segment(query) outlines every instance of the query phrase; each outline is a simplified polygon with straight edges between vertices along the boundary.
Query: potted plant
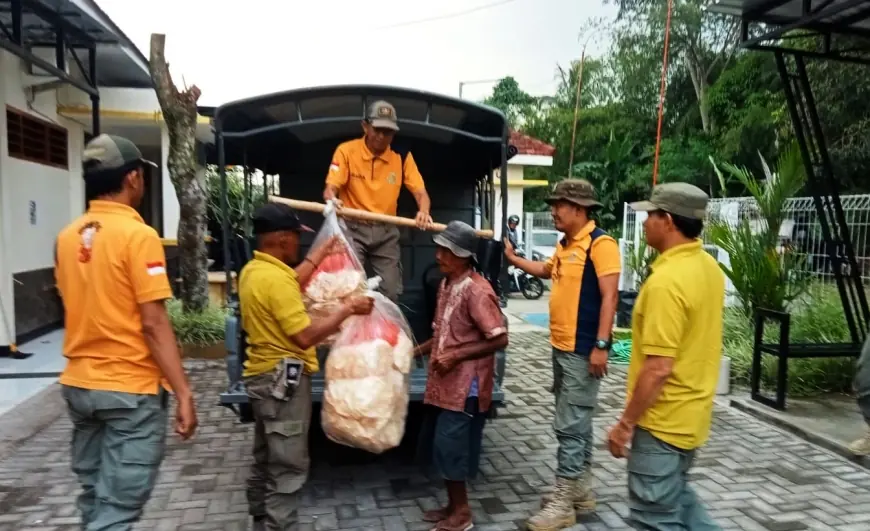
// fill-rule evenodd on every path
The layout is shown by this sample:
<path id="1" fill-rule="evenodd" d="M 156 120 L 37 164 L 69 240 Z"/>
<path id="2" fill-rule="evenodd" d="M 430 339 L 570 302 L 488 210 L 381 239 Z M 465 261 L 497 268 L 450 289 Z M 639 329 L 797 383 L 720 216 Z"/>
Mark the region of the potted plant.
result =
<path id="1" fill-rule="evenodd" d="M 168 313 L 183 357 L 198 359 L 222 359 L 226 354 L 225 343 L 225 321 L 229 310 L 216 305 L 210 305 L 201 312 L 183 312 L 181 300 L 173 299 L 167 302 Z"/>

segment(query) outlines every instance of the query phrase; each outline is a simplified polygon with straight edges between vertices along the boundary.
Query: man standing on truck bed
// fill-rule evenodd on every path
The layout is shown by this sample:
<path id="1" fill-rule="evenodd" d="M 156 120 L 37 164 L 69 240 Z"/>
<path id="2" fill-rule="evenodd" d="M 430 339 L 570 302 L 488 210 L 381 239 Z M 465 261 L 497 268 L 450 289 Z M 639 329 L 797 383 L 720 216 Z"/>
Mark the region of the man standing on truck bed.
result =
<path id="1" fill-rule="evenodd" d="M 555 491 L 542 500 L 543 508 L 528 521 L 528 528 L 533 531 L 553 531 L 572 526 L 576 521 L 576 512 L 588 512 L 594 510 L 596 502 L 591 490 L 591 462 L 593 450 L 592 421 L 598 395 L 600 380 L 607 372 L 607 363 L 618 296 L 618 282 L 621 266 L 618 244 L 589 218 L 588 211 L 602 206 L 595 198 L 595 189 L 587 180 L 569 179 L 558 183 L 548 201 L 556 229 L 565 234 L 552 257 L 545 262 L 537 262 L 517 257 L 509 243 L 505 241 L 505 254 L 511 264 L 537 277 L 552 279 L 550 306 L 550 325 L 553 356 L 555 407 L 554 427 L 558 443 Z"/>
<path id="2" fill-rule="evenodd" d="M 197 425 L 193 394 L 184 372 L 176 340 L 164 302 L 173 296 L 166 272 L 164 251 L 156 230 L 146 225 L 136 210 L 145 191 L 144 168 L 154 164 L 144 160 L 138 148 L 126 138 L 103 134 L 88 142 L 83 154 L 84 179 L 96 198 L 89 203 L 87 212 L 59 232 L 55 249 L 55 277 L 65 310 L 63 353 L 68 361 L 59 380 L 72 423 L 71 464 L 83 489 L 77 500 L 82 530 L 128 530 L 138 521 L 153 489 L 165 453 L 168 410 L 168 383 L 178 402 L 174 429 L 184 440 L 192 436 Z"/>
<path id="3" fill-rule="evenodd" d="M 390 103 L 381 100 L 369 105 L 363 125 L 364 137 L 341 143 L 336 150 L 328 171 L 323 197 L 327 201 L 334 201 L 337 206 L 396 216 L 399 194 L 403 185 L 411 192 L 418 206 L 416 221 L 418 228 L 424 230 L 431 224 L 430 201 L 424 182 L 411 153 L 401 155 L 391 149 L 391 142 L 399 129 L 395 108 Z M 381 291 L 395 303 L 402 292 L 403 282 L 398 227 L 394 225 L 346 219 L 346 223 L 359 258 L 370 272 L 382 278 Z"/>
<path id="4" fill-rule="evenodd" d="M 258 250 L 242 270 L 239 279 L 239 297 L 243 329 L 247 335 L 247 357 L 243 376 L 255 418 L 254 459 L 248 484 L 247 495 L 255 531 L 294 531 L 298 529 L 298 494 L 307 479 L 309 465 L 308 436 L 311 414 L 311 375 L 320 369 L 314 346 L 336 332 L 343 321 L 351 315 L 371 313 L 373 300 L 364 296 L 353 298 L 328 317 L 313 323 L 304 309 L 300 289 L 333 247 L 333 241 L 312 250 L 295 270 L 287 264 L 297 262 L 300 231 L 306 230 L 291 207 L 271 202 L 259 208 L 253 215 L 253 230 L 257 237 Z"/>

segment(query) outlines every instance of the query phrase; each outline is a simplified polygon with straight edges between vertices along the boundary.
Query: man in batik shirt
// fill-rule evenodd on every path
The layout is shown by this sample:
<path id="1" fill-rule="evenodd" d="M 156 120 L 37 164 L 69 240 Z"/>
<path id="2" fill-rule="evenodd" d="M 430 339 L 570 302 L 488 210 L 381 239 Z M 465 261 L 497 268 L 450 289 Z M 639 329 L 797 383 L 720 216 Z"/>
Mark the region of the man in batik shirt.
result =
<path id="1" fill-rule="evenodd" d="M 437 246 L 436 261 L 445 278 L 441 284 L 433 327 L 434 337 L 417 348 L 417 355 L 430 354 L 428 379 L 424 400 L 431 412 L 424 427 L 423 442 L 431 442 L 430 457 L 437 472 L 445 482 L 449 501 L 446 507 L 425 513 L 424 520 L 435 523 L 434 531 L 465 531 L 473 527 L 466 482 L 476 476 L 479 461 L 483 429 L 487 412 L 491 406 L 494 381 L 495 352 L 506 347 L 508 343 L 507 329 L 495 294 L 489 283 L 473 269 L 477 239 L 473 227 L 455 220 L 449 224 L 444 232 L 432 238 Z"/>

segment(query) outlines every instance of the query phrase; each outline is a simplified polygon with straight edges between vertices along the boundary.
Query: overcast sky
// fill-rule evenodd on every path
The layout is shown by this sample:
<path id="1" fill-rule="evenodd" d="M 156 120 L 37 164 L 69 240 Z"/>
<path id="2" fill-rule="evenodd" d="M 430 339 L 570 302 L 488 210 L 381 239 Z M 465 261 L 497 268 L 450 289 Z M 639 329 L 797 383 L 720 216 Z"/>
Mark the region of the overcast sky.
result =
<path id="1" fill-rule="evenodd" d="M 400 86 L 456 95 L 459 82 L 514 76 L 525 90 L 533 94 L 551 93 L 555 86 L 556 64 L 566 65 L 580 54 L 578 35 L 589 18 L 614 15 L 614 9 L 598 0 L 320 0 L 305 1 L 267 0 L 224 1 L 220 0 L 152 0 L 133 9 L 127 0 L 96 0 L 100 6 L 148 57 L 151 32 L 167 34 L 166 56 L 176 83 L 196 84 L 203 90 L 200 105 L 217 105 L 239 98 L 301 87 L 332 84 L 371 83 Z M 466 85 L 462 96 L 480 100 L 491 91 L 492 83 Z M 590 44 L 590 48 L 601 50 L 608 44 L 604 39 Z"/>

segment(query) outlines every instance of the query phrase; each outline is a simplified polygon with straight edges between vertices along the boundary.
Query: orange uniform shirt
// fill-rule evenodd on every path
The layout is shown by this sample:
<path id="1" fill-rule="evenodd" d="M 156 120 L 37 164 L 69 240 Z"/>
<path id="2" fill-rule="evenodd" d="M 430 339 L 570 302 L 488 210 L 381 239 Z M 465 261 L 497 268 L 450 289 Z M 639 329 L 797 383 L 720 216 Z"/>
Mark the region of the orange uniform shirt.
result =
<path id="1" fill-rule="evenodd" d="M 564 239 L 558 243 L 555 254 L 546 263 L 547 270 L 551 273 L 550 320 L 551 344 L 558 350 L 589 354 L 597 338 L 601 303 L 598 281 L 600 277 L 621 273 L 621 257 L 618 244 L 612 237 L 602 233 L 592 240 L 597 225 L 591 221 L 570 240 Z M 594 275 L 586 273 L 590 265 L 594 270 Z"/>
<path id="2" fill-rule="evenodd" d="M 396 215 L 398 198 L 403 184 L 412 194 L 425 190 L 425 183 L 410 152 L 405 158 L 403 169 L 401 155 L 389 149 L 377 157 L 372 154 L 365 144 L 365 140 L 361 138 L 340 144 L 336 150 L 326 178 L 326 184 L 334 186 L 339 190 L 339 199 L 349 208 L 390 215 Z"/>
<path id="3" fill-rule="evenodd" d="M 110 201 L 91 201 L 89 211 L 62 230 L 57 239 L 55 277 L 65 308 L 65 332 L 63 352 L 68 362 L 59 380 L 61 384 L 87 389 L 144 394 L 157 394 L 163 375 L 145 342 L 139 304 L 171 298 L 172 293 L 166 273 L 165 254 L 156 230 L 146 225 L 135 209 Z"/>

